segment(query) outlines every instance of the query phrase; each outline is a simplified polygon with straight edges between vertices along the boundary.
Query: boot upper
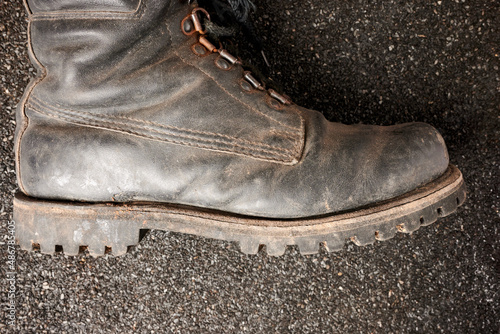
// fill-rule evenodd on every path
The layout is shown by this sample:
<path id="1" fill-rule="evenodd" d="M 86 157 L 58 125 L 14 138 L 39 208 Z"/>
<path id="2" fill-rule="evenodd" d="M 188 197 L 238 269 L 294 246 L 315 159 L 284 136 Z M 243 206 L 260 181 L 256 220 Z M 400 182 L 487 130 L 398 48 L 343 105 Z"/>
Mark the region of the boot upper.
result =
<path id="1" fill-rule="evenodd" d="M 217 52 L 212 52 L 200 43 L 199 34 L 185 35 L 180 23 L 193 12 L 194 7 L 175 1 L 97 1 L 95 7 L 72 1 L 40 1 L 30 1 L 30 41 L 32 62 L 39 67 L 39 75 L 28 88 L 19 107 L 16 140 L 19 186 L 30 196 L 64 200 L 117 202 L 144 201 L 180 204 L 261 217 L 294 218 L 322 215 L 372 204 L 404 194 L 440 176 L 448 167 L 448 156 L 443 139 L 433 127 L 422 123 L 405 124 L 387 127 L 364 125 L 345 125 L 329 122 L 318 112 L 299 107 L 279 95 L 256 86 L 243 68 Z"/>

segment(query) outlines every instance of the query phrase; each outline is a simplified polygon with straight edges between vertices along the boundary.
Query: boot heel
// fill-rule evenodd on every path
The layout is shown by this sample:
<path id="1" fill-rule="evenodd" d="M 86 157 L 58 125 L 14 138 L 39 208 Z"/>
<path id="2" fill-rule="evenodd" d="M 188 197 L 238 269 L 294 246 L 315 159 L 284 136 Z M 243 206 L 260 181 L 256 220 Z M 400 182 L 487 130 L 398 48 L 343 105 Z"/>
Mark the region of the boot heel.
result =
<path id="1" fill-rule="evenodd" d="M 16 240 L 22 249 L 31 251 L 36 246 L 42 253 L 51 254 L 60 249 L 67 255 L 76 255 L 83 249 L 87 248 L 90 254 L 94 256 L 103 255 L 110 252 L 114 255 L 120 255 L 126 253 L 129 246 L 136 245 L 139 241 L 139 236 L 141 228 L 136 221 L 131 221 L 117 216 L 102 214 L 107 210 L 105 206 L 94 206 L 90 204 L 73 204 L 66 202 L 57 205 L 52 202 L 30 198 L 18 192 L 14 199 L 14 220 L 16 224 Z M 111 205 L 108 209 L 110 213 L 116 212 Z"/>

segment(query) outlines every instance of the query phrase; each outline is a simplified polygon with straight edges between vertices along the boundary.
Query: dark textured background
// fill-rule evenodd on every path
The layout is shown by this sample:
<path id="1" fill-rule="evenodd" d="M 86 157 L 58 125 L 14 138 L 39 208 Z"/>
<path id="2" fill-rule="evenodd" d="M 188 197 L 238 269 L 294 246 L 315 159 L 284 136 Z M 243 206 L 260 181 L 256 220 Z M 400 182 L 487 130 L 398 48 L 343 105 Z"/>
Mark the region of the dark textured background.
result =
<path id="1" fill-rule="evenodd" d="M 0 221 L 0 287 L 0 332 L 75 333 L 93 332 L 264 333 L 498 333 L 500 324 L 499 186 L 500 182 L 499 118 L 500 94 L 499 66 L 500 2 L 483 0 L 429 1 L 385 1 L 319 0 L 287 1 L 255 0 L 259 10 L 253 16 L 258 34 L 263 36 L 265 51 L 271 65 L 269 73 L 298 104 L 324 111 L 329 119 L 346 123 L 390 124 L 411 121 L 428 121 L 440 130 L 448 143 L 451 161 L 462 170 L 469 189 L 467 202 L 455 214 L 410 235 L 398 234 L 394 239 L 362 248 L 347 243 L 341 252 L 302 257 L 293 247 L 282 257 L 274 258 L 261 254 L 250 256 L 240 254 L 234 244 L 154 230 L 130 253 L 122 257 L 68 257 L 58 253 L 54 257 L 17 250 L 17 318 L 15 327 L 7 327 L 3 303 L 7 303 L 6 224 L 12 213 L 12 195 L 16 188 L 13 154 L 14 109 L 32 72 L 26 53 L 26 27 L 24 11 L 19 1 L 0 1 L 0 89 L 2 126 L 0 130 Z M 256 66 L 265 67 L 260 56 L 246 53 Z"/>

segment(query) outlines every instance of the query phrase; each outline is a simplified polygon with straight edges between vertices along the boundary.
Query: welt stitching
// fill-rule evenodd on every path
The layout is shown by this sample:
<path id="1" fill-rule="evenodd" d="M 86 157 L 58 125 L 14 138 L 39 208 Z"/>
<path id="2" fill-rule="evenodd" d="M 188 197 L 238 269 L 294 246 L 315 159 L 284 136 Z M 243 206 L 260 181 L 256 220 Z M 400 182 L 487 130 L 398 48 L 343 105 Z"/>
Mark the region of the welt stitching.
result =
<path id="1" fill-rule="evenodd" d="M 141 120 L 125 116 L 117 116 L 109 115 L 108 117 L 115 119 L 122 119 L 131 121 L 150 125 L 165 129 L 173 129 L 178 131 L 183 132 L 206 135 L 225 138 L 231 140 L 242 143 L 247 143 L 256 146 L 260 146 L 269 148 L 273 151 L 276 150 L 286 152 L 291 152 L 292 150 L 272 146 L 267 144 L 249 141 L 244 139 L 229 136 L 221 134 L 181 128 L 173 126 L 164 125 L 154 122 L 143 120 Z M 73 113 L 83 115 L 96 116 L 91 113 L 66 109 L 55 103 L 58 108 L 69 113 Z M 50 114 L 49 108 L 43 105 L 41 101 L 35 97 L 32 97 L 32 100 L 37 104 L 39 108 L 45 108 Z M 184 135 L 184 137 L 189 138 L 196 139 L 199 137 Z M 156 132 L 161 134 L 162 132 L 157 130 L 151 129 L 146 130 Z M 113 123 L 106 120 L 99 120 L 99 121 L 109 123 Z M 121 122 L 116 124 L 127 125 L 129 124 Z M 224 143 L 222 141 L 218 140 L 214 140 L 214 142 Z M 81 115 L 80 119 L 87 119 L 82 116 Z M 174 136 L 178 136 L 180 135 L 171 134 Z"/>
<path id="2" fill-rule="evenodd" d="M 87 121 L 88 123 L 97 126 L 102 123 L 114 125 L 116 126 L 111 129 L 127 132 L 128 131 L 115 125 L 123 125 L 130 126 L 130 124 L 123 122 L 115 122 L 104 120 L 92 120 L 79 115 L 71 116 L 61 115 L 56 112 L 56 113 L 45 110 L 40 109 L 46 109 L 39 105 L 34 106 L 31 102 L 28 106 L 43 114 L 48 116 L 52 115 L 60 119 L 70 120 L 75 118 L 81 120 L 85 125 Z M 204 141 L 208 143 L 214 143 L 227 144 L 227 142 L 214 139 L 203 139 L 198 137 L 186 135 L 172 134 L 167 134 L 164 132 L 152 129 L 148 129 L 146 130 L 164 136 L 154 136 L 162 139 L 168 140 L 163 137 L 167 136 Z M 272 155 L 289 156 L 292 150 L 279 149 L 287 153 L 281 153 L 274 151 L 279 148 L 270 147 L 274 150 L 269 150 L 262 148 L 258 147 L 260 143 L 254 143 L 250 142 L 250 144 L 255 144 L 254 147 L 249 147 L 236 144 L 229 144 L 230 146 L 234 146 L 243 149 L 248 149 L 270 154 Z M 133 132 L 136 134 L 141 134 L 143 133 L 137 132 Z M 138 124 L 134 126 L 139 127 Z M 147 136 L 146 134 L 143 135 Z"/>
<path id="3" fill-rule="evenodd" d="M 249 152 L 242 152 L 232 151 L 228 149 L 218 148 L 214 148 L 213 146 L 181 141 L 169 139 L 160 136 L 150 135 L 135 131 L 131 130 L 125 130 L 121 128 L 116 127 L 116 128 L 110 126 L 109 129 L 127 133 L 156 140 L 158 140 L 184 145 L 200 148 L 209 149 L 213 151 L 223 152 L 227 153 L 231 153 L 243 156 L 250 156 L 261 160 L 270 161 L 274 161 L 286 163 L 290 163 L 293 159 L 281 159 L 271 156 L 261 155 Z M 67 119 L 59 115 L 55 115 L 38 109 L 30 104 L 29 107 L 38 112 L 44 115 L 67 121 Z M 260 151 L 258 150 L 249 149 L 257 153 Z M 272 154 L 276 155 L 287 156 L 282 154 Z M 262 153 L 266 153 L 265 151 Z"/>

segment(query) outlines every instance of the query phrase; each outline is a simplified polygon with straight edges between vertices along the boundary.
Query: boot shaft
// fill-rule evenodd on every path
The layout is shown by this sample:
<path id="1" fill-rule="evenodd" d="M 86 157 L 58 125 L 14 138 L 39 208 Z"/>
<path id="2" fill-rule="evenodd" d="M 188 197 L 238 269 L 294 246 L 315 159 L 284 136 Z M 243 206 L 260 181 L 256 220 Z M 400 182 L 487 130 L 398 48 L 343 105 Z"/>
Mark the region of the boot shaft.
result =
<path id="1" fill-rule="evenodd" d="M 171 39 L 166 24 L 171 1 L 150 0 L 138 1 L 94 1 L 86 4 L 82 1 L 29 1 L 27 5 L 30 23 L 29 30 L 32 62 L 38 65 L 45 79 L 37 87 L 38 95 L 55 98 L 52 102 L 63 105 L 111 105 L 130 97 L 146 94 L 140 89 L 146 87 L 140 83 L 140 73 L 171 56 Z M 134 87 L 126 87 L 126 77 L 139 77 L 134 83 Z M 154 91 L 151 81 L 147 88 Z"/>
<path id="2" fill-rule="evenodd" d="M 277 111 L 267 105 L 268 98 L 265 92 L 260 91 L 249 94 L 241 89 L 239 84 L 244 76 L 243 70 L 236 66 L 222 70 L 216 66 L 220 59 L 215 53 L 200 56 L 193 53 L 192 46 L 198 41 L 195 36 L 188 37 L 181 32 L 181 22 L 194 9 L 184 1 L 143 0 L 124 9 L 136 7 L 133 11 L 106 11 L 96 11 L 90 5 L 84 10 L 38 11 L 31 13 L 29 30 L 32 61 L 40 68 L 39 77 L 28 90 L 20 107 L 20 114 L 33 112 L 33 117 L 43 115 L 86 126 L 96 126 L 178 144 L 231 152 L 269 161 L 290 164 L 297 162 L 302 150 L 304 125 L 297 110 Z M 254 126 L 248 127 L 239 120 L 243 117 Z M 31 106 L 31 111 L 24 110 L 24 106 Z M 61 9 L 54 4 L 52 9 Z M 63 8 L 74 9 L 68 5 Z M 84 7 L 78 2 L 77 7 Z"/>

